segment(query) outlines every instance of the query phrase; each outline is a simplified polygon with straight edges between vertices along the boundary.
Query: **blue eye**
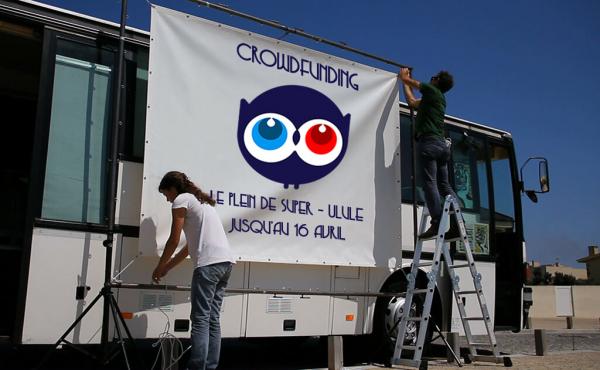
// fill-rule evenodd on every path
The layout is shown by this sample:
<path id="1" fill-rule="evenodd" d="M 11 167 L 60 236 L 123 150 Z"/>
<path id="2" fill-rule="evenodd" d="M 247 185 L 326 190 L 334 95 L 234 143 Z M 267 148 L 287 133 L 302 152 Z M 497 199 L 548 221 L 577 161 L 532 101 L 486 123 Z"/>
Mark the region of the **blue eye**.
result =
<path id="1" fill-rule="evenodd" d="M 257 122 L 252 129 L 252 138 L 257 146 L 265 150 L 274 150 L 279 148 L 284 145 L 288 136 L 287 130 L 285 126 L 282 122 L 275 118 L 266 117 Z"/>

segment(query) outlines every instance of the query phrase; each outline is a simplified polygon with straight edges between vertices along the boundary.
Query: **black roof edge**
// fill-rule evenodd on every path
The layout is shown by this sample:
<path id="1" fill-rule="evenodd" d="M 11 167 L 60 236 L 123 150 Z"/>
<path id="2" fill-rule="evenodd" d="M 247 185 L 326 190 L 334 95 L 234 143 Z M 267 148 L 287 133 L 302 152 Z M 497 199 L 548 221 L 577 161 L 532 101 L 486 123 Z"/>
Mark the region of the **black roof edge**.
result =
<path id="1" fill-rule="evenodd" d="M 79 13 L 41 3 L 34 1 L 14 1 L 0 0 L 0 13 L 6 14 L 32 22 L 39 23 L 72 32 L 79 33 L 84 35 L 95 36 L 101 35 L 107 37 L 117 39 L 119 38 L 119 25 L 115 23 Z M 126 42 L 138 44 L 144 46 L 148 46 L 150 37 L 148 32 L 130 27 L 126 27 L 125 38 Z"/>

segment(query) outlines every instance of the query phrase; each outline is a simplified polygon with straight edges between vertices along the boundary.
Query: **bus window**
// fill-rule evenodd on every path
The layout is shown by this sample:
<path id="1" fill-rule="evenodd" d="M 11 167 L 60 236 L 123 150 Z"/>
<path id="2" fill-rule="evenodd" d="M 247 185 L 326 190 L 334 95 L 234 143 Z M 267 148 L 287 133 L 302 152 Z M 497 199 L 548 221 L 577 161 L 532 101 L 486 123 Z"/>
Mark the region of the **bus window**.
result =
<path id="1" fill-rule="evenodd" d="M 57 38 L 53 80 L 50 123 L 43 195 L 42 218 L 93 223 L 104 223 L 104 208 L 106 193 L 107 156 L 109 141 L 109 129 L 111 120 L 110 97 L 113 52 L 90 45 L 68 40 Z"/>
<path id="2" fill-rule="evenodd" d="M 493 179 L 493 190 L 494 196 L 496 233 L 503 232 L 515 232 L 515 208 L 511 173 L 509 152 L 507 147 L 494 144 L 490 144 L 490 156 Z"/>
<path id="3" fill-rule="evenodd" d="M 147 87 L 148 83 L 148 49 L 139 47 L 132 52 L 126 54 L 126 67 L 125 71 L 126 85 L 126 104 L 124 104 L 126 117 L 125 122 L 124 139 L 124 144 L 121 148 L 122 159 L 143 162 L 145 132 Z"/>
<path id="4" fill-rule="evenodd" d="M 405 115 L 401 115 L 400 123 L 401 134 L 400 132 L 401 144 L 401 195 L 403 203 L 413 203 L 412 190 L 412 159 L 411 118 Z M 424 194 L 422 188 L 422 176 L 418 170 L 416 175 L 417 185 L 417 203 L 424 204 Z"/>
<path id="5" fill-rule="evenodd" d="M 486 157 L 485 142 L 479 138 L 465 135 L 463 132 L 451 131 L 449 136 L 452 140 L 452 161 L 454 188 L 463 212 L 467 234 L 474 254 L 489 255 L 490 251 L 490 213 L 488 187 L 488 173 L 486 163 Z M 463 242 L 458 242 L 457 249 L 459 253 L 464 252 L 464 246 Z"/>

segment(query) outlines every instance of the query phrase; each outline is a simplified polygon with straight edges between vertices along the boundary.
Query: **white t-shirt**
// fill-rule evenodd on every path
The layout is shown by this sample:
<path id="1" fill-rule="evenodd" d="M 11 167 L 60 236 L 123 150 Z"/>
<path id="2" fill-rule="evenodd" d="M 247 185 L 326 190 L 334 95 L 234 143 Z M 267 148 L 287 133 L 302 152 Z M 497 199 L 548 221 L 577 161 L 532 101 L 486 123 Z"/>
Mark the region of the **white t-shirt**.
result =
<path id="1" fill-rule="evenodd" d="M 230 262 L 235 263 L 223 226 L 215 209 L 208 204 L 201 203 L 193 194 L 187 193 L 181 193 L 175 199 L 172 205 L 172 209 L 186 208 L 186 214 L 183 229 L 187 241 L 189 254 L 193 262 L 195 268 L 222 262 Z"/>

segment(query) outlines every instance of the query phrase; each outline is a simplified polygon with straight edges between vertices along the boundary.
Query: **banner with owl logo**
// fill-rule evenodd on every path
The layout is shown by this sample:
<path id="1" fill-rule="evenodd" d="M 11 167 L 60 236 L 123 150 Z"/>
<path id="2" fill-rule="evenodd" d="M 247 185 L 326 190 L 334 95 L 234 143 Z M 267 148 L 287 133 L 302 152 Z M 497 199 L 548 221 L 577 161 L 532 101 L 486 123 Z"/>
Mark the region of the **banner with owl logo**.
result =
<path id="1" fill-rule="evenodd" d="M 170 205 L 157 190 L 161 178 L 169 170 L 183 171 L 204 191 L 212 195 L 236 258 L 242 261 L 387 267 L 401 259 L 400 228 L 399 85 L 395 74 L 274 39 L 163 8 L 152 6 L 148 100 L 140 240 L 140 251 L 148 256 L 160 253 L 168 236 L 171 218 Z"/>

